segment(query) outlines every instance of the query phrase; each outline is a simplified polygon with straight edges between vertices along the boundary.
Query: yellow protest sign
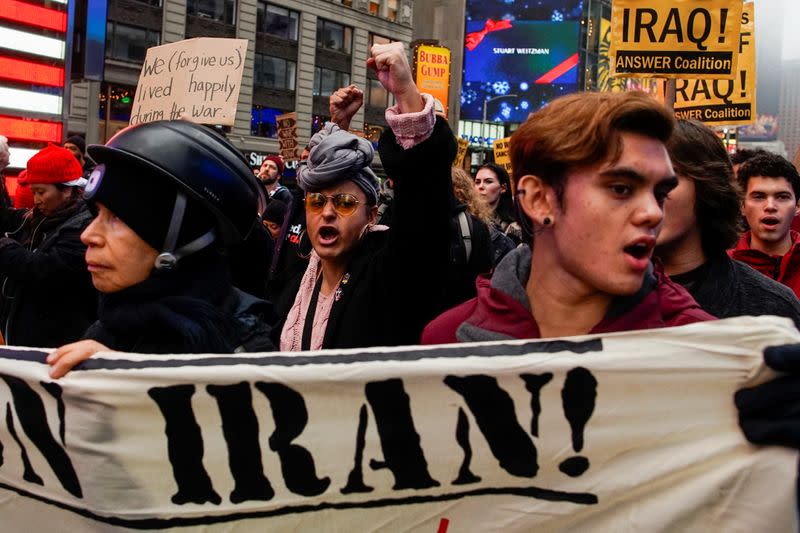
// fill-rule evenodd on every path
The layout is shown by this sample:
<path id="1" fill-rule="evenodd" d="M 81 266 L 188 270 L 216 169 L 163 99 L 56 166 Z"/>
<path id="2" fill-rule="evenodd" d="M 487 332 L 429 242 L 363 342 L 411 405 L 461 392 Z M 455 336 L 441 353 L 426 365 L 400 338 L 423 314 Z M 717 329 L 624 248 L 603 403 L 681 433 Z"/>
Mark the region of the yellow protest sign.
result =
<path id="1" fill-rule="evenodd" d="M 416 48 L 415 61 L 415 79 L 418 89 L 422 92 L 430 94 L 441 102 L 447 117 L 448 111 L 448 101 L 450 82 L 450 73 L 451 53 L 449 49 L 445 47 L 428 45 L 421 45 Z"/>
<path id="2" fill-rule="evenodd" d="M 515 187 L 512 171 L 512 168 L 509 150 L 511 137 L 505 137 L 507 138 L 496 139 L 493 144 L 494 156 L 495 163 L 505 169 L 511 178 L 512 192 L 513 194 Z"/>
<path id="3" fill-rule="evenodd" d="M 687 80 L 683 79 L 676 80 L 675 114 L 677 118 L 698 120 L 710 125 L 743 125 L 752 124 L 756 117 L 756 73 L 754 15 L 754 4 L 750 2 L 743 5 L 738 66 L 738 76 L 733 79 L 704 80 L 700 79 Z"/>
<path id="4" fill-rule="evenodd" d="M 456 158 L 453 165 L 457 167 L 463 167 L 468 152 L 469 144 L 469 140 L 461 138 L 457 138 L 457 147 L 458 149 Z"/>
<path id="5" fill-rule="evenodd" d="M 281 158 L 285 161 L 299 160 L 300 156 L 301 150 L 297 136 L 297 116 L 296 112 L 292 112 L 276 116 L 277 131 Z"/>
<path id="6" fill-rule="evenodd" d="M 647 0 L 614 0 L 612 7 L 612 38 L 610 55 L 612 59 L 612 74 L 633 77 L 653 77 L 676 78 L 682 77 L 713 78 L 733 78 L 736 72 L 742 4 L 740 0 Z"/>
<path id="7" fill-rule="evenodd" d="M 233 126 L 239 96 L 247 46 L 247 39 L 210 38 L 202 37 L 149 48 L 139 78 L 131 112 L 130 125 L 155 121 L 183 119 L 196 123 Z"/>

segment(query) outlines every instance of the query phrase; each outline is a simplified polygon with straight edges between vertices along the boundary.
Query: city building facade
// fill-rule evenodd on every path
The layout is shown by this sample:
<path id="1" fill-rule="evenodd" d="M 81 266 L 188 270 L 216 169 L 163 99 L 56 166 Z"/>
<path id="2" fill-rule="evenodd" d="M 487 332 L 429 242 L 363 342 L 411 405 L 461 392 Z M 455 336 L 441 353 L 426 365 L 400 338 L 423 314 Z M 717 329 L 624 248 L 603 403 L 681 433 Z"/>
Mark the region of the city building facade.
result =
<path id="1" fill-rule="evenodd" d="M 135 89 L 147 48 L 195 37 L 223 37 L 248 39 L 248 47 L 235 124 L 226 130 L 231 141 L 245 153 L 253 166 L 257 166 L 266 154 L 279 152 L 274 116 L 295 110 L 298 117 L 298 136 L 302 143 L 328 119 L 328 95 L 338 87 L 354 83 L 365 90 L 365 104 L 350 125 L 375 140 L 386 125 L 382 114 L 391 98 L 365 65 L 371 45 L 398 40 L 408 44 L 412 41 L 413 0 L 109 0 L 104 81 L 74 80 L 71 85 L 67 131 L 84 134 L 88 143 L 102 143 L 128 124 Z"/>

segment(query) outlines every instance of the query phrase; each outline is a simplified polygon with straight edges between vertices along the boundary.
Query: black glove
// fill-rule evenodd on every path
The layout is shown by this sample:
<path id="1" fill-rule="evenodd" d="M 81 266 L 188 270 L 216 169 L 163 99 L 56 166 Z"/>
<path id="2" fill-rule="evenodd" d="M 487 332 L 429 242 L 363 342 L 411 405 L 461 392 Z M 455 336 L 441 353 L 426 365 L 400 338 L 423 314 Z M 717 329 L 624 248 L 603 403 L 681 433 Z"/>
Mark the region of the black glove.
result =
<path id="1" fill-rule="evenodd" d="M 764 352 L 765 363 L 772 369 L 787 374 L 752 388 L 742 389 L 735 393 L 735 403 L 739 411 L 739 424 L 746 438 L 752 443 L 762 445 L 779 445 L 800 450 L 800 343 L 766 348 Z"/>

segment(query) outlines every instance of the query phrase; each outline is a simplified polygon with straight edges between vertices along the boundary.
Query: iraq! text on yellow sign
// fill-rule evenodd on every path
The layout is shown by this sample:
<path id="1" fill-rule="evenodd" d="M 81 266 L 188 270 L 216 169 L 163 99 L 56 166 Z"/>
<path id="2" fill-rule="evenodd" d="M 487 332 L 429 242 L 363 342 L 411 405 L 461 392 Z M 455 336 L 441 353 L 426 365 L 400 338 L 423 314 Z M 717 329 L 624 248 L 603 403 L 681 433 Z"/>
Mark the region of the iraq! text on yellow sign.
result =
<path id="1" fill-rule="evenodd" d="M 756 81 L 754 11 L 754 3 L 744 3 L 742 15 L 738 68 L 738 75 L 732 79 L 705 80 L 701 79 L 676 79 L 675 114 L 677 118 L 698 120 L 709 125 L 749 125 L 756 119 Z"/>
<path id="2" fill-rule="evenodd" d="M 742 4 L 741 0 L 614 0 L 612 7 L 612 40 L 611 44 L 612 74 L 633 77 L 685 78 L 690 77 L 710 79 L 719 78 L 733 78 L 736 74 Z"/>

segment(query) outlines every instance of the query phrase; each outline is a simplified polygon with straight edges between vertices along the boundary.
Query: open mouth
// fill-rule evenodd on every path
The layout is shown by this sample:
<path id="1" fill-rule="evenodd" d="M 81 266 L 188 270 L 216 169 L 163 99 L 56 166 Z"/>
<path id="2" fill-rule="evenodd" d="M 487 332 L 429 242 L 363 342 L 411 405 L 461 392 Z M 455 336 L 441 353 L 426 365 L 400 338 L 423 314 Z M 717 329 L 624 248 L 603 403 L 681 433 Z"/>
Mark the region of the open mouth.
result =
<path id="1" fill-rule="evenodd" d="M 761 224 L 767 227 L 771 228 L 775 227 L 780 223 L 780 219 L 776 217 L 772 216 L 768 216 L 761 219 Z"/>
<path id="2" fill-rule="evenodd" d="M 653 247 L 643 242 L 624 247 L 624 252 L 629 255 L 637 259 L 645 259 L 649 258 L 652 248 Z"/>
<path id="3" fill-rule="evenodd" d="M 319 229 L 319 240 L 321 244 L 331 244 L 338 238 L 339 234 L 338 230 L 331 226 L 324 226 Z"/>

